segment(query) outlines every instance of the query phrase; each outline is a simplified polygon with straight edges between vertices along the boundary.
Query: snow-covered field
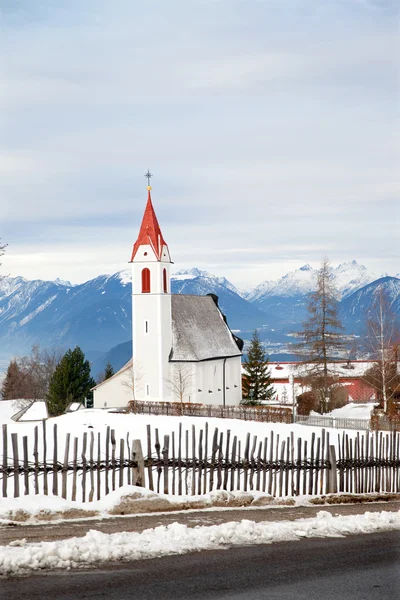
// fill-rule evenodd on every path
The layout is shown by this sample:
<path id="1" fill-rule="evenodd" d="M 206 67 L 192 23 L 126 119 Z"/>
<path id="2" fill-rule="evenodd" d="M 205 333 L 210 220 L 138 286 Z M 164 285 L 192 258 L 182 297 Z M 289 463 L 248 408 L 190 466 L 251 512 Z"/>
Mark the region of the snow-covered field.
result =
<path id="1" fill-rule="evenodd" d="M 169 525 L 146 530 L 140 533 L 130 532 L 107 534 L 92 529 L 83 537 L 49 542 L 27 543 L 24 539 L 12 541 L 8 546 L 0 546 L 0 575 L 20 575 L 47 569 L 67 569 L 99 565 L 112 561 L 130 561 L 198 551 L 222 549 L 235 546 L 262 544 L 316 537 L 340 537 L 346 535 L 400 529 L 400 512 L 377 512 L 346 516 L 332 516 L 328 511 L 320 511 L 315 518 L 276 522 L 257 522 L 245 520 L 206 527 L 191 528 L 176 522 Z"/>
<path id="2" fill-rule="evenodd" d="M 247 433 L 260 439 L 270 436 L 271 432 L 285 440 L 293 432 L 296 439 L 300 437 L 304 440 L 311 441 L 312 433 L 318 435 L 322 432 L 320 427 L 312 427 L 295 424 L 267 423 L 234 419 L 145 415 L 115 413 L 111 411 L 96 409 L 87 409 L 48 419 L 46 423 L 48 433 L 47 446 L 48 456 L 53 452 L 52 431 L 53 426 L 57 424 L 59 451 L 64 451 L 65 435 L 68 433 L 81 439 L 84 432 L 105 435 L 108 426 L 115 431 L 116 440 L 125 439 L 129 433 L 130 440 L 141 439 L 144 448 L 146 448 L 147 433 L 146 428 L 149 423 L 153 429 L 158 429 L 161 442 L 164 435 L 178 434 L 180 423 L 184 431 L 188 430 L 190 436 L 193 425 L 197 430 L 204 429 L 207 422 L 210 433 L 216 428 L 221 432 L 231 431 L 231 437 L 238 436 L 238 441 L 245 442 Z M 42 427 L 41 423 L 29 422 L 14 422 L 6 419 L 9 434 L 16 432 L 20 437 L 27 436 L 31 445 L 35 427 Z M 331 428 L 332 444 L 337 436 L 337 430 Z M 349 431 L 351 437 L 355 436 L 357 432 Z"/>

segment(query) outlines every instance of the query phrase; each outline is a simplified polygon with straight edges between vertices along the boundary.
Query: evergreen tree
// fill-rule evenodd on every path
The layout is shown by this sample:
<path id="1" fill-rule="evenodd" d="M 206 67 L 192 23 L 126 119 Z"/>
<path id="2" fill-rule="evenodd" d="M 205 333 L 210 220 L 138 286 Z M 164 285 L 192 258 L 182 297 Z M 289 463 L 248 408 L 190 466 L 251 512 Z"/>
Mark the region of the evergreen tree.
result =
<path id="1" fill-rule="evenodd" d="M 340 354 L 344 349 L 346 337 L 342 333 L 343 327 L 338 316 L 338 302 L 333 273 L 327 258 L 325 258 L 317 274 L 316 288 L 314 292 L 310 294 L 307 308 L 309 315 L 308 319 L 303 323 L 303 330 L 297 334 L 300 339 L 299 343 L 292 348 L 302 359 L 303 368 L 299 370 L 303 385 L 309 387 L 316 399 L 321 413 L 333 408 L 341 395 L 341 391 L 338 387 L 338 376 L 335 370 L 334 358 L 340 358 Z"/>
<path id="2" fill-rule="evenodd" d="M 47 396 L 47 403 L 49 414 L 52 416 L 63 414 L 69 402 L 75 401 L 83 402 L 85 398 L 92 396 L 90 391 L 96 384 L 90 374 L 90 365 L 88 360 L 85 360 L 84 352 L 77 346 L 74 350 L 68 350 L 58 364 L 50 381 L 49 390 Z"/>
<path id="3" fill-rule="evenodd" d="M 269 369 L 268 360 L 257 331 L 254 331 L 247 355 L 247 359 L 243 365 L 245 376 L 243 382 L 243 404 L 258 405 L 260 400 L 271 400 L 275 395 L 275 391 L 272 384 Z"/>
<path id="4" fill-rule="evenodd" d="M 114 375 L 114 371 L 113 367 L 110 362 L 108 362 L 105 367 L 104 374 L 104 381 L 108 379 Z"/>

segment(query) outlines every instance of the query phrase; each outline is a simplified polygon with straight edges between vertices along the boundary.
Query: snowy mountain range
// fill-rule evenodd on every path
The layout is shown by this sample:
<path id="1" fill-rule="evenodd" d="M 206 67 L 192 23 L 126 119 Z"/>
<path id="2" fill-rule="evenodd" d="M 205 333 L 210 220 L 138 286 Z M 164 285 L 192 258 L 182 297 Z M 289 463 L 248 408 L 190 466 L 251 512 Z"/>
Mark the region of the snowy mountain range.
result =
<path id="1" fill-rule="evenodd" d="M 80 345 L 92 360 L 98 359 L 99 365 L 109 350 L 116 348 L 111 356 L 118 355 L 117 367 L 129 351 L 129 341 L 131 337 L 131 273 L 127 270 L 110 275 L 101 275 L 83 284 L 73 285 L 64 281 L 29 281 L 21 277 L 3 277 L 0 281 L 0 365 L 13 354 L 27 354 L 33 344 L 66 348 Z M 267 348 L 272 352 L 287 352 L 287 343 L 291 332 L 298 330 L 306 315 L 307 294 L 313 289 L 316 271 L 307 264 L 275 281 L 265 281 L 254 289 L 246 292 L 241 291 L 224 277 L 216 277 L 208 272 L 197 269 L 181 270 L 171 276 L 172 293 L 201 295 L 212 293 L 217 295 L 222 312 L 227 315 L 229 326 L 245 339 L 250 338 L 253 330 L 258 328 Z M 341 299 L 340 305 L 342 318 L 348 333 L 359 333 L 364 321 L 364 315 L 378 289 L 383 287 L 389 296 L 393 310 L 400 316 L 400 278 L 386 276 L 378 278 L 354 260 L 340 265 L 333 270 Z"/>
<path id="2" fill-rule="evenodd" d="M 252 302 L 259 302 L 267 297 L 274 296 L 289 297 L 308 294 L 315 288 L 315 283 L 317 271 L 307 264 L 300 268 L 285 275 L 277 281 L 264 281 L 255 288 L 246 294 L 245 297 Z M 364 286 L 378 278 L 378 276 L 368 271 L 365 266 L 358 264 L 354 259 L 353 261 L 340 264 L 335 268 L 331 267 L 331 271 L 334 277 L 336 286 L 340 297 L 342 299 Z"/>

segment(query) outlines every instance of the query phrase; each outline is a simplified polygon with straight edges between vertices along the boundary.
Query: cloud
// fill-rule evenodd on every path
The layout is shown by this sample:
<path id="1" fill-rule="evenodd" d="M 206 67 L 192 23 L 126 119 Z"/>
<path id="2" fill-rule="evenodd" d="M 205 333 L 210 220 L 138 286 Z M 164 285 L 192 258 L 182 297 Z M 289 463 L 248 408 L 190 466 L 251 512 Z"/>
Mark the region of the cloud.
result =
<path id="1" fill-rule="evenodd" d="M 390 2 L 275 0 L 248 2 L 240 0 L 203 0 L 197 3 L 152 0 L 142 3 L 97 0 L 33 3 L 21 0 L 1 4 L 0 120 L 1 238 L 9 242 L 8 267 L 16 274 L 80 280 L 124 263 L 139 226 L 146 195 L 144 173 L 148 166 L 154 173 L 153 200 L 174 257 L 181 265 L 209 267 L 257 282 L 262 264 L 266 274 L 297 260 L 316 261 L 327 252 L 341 260 L 362 256 L 391 264 L 396 238 L 394 227 L 398 194 L 398 41 L 396 5 Z M 33 259 L 21 260 L 25 251 Z"/>

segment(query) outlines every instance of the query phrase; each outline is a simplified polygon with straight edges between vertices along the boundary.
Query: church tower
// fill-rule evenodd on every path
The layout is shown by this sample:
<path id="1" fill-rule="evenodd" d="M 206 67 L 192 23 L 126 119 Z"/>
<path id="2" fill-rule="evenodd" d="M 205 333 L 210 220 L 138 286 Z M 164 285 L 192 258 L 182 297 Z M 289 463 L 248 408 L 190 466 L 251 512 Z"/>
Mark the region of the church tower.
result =
<path id="1" fill-rule="evenodd" d="M 171 401 L 171 394 L 167 381 L 169 377 L 169 358 L 172 342 L 171 294 L 170 283 L 170 270 L 171 260 L 168 247 L 164 239 L 152 204 L 150 180 L 151 175 L 148 171 L 148 198 L 138 237 L 133 247 L 131 260 L 132 266 L 132 285 L 133 367 L 134 399 L 139 400 Z"/>

